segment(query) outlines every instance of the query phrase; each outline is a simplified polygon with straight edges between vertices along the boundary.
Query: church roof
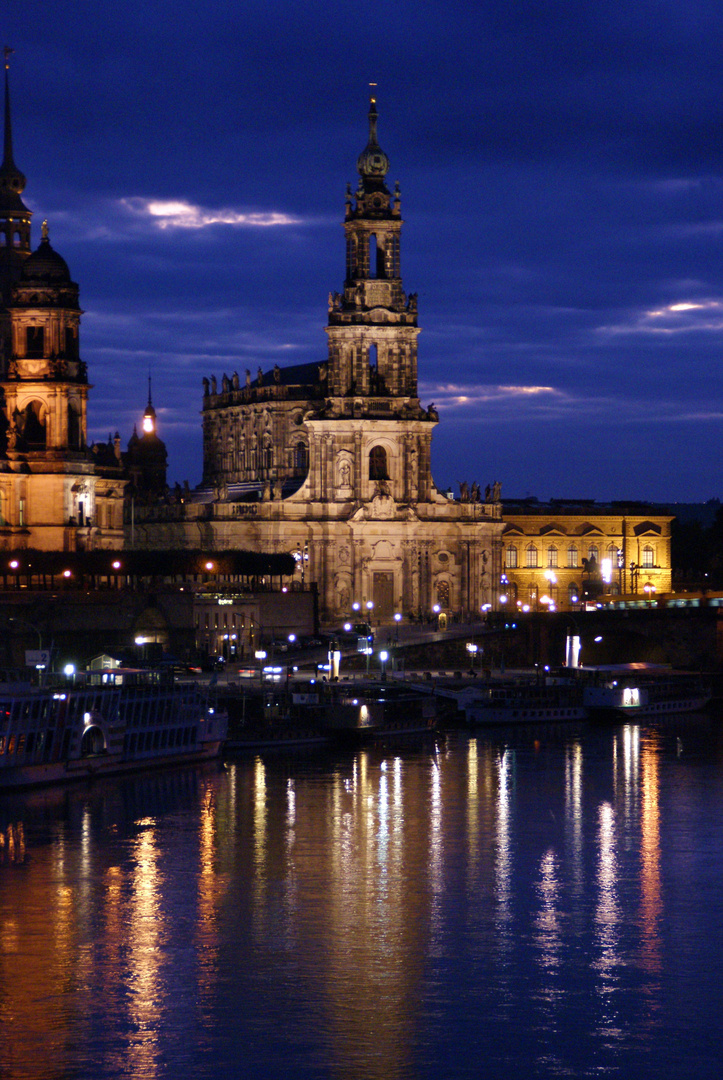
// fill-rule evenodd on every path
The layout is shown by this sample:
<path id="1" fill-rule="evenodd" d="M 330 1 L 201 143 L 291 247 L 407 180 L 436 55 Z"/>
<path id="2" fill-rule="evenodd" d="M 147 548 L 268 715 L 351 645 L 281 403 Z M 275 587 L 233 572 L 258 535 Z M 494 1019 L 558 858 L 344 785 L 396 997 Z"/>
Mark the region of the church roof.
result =
<path id="1" fill-rule="evenodd" d="M 44 236 L 38 248 L 24 262 L 21 274 L 21 281 L 40 281 L 50 283 L 71 283 L 70 271 L 67 264 L 60 254 L 53 249 L 47 236 Z"/>
<path id="2" fill-rule="evenodd" d="M 376 100 L 373 95 L 370 100 L 369 119 L 369 139 L 367 145 L 357 159 L 357 169 L 363 179 L 374 179 L 383 180 L 389 169 L 389 159 L 379 145 L 377 137 L 377 127 L 378 113 L 376 107 Z"/>

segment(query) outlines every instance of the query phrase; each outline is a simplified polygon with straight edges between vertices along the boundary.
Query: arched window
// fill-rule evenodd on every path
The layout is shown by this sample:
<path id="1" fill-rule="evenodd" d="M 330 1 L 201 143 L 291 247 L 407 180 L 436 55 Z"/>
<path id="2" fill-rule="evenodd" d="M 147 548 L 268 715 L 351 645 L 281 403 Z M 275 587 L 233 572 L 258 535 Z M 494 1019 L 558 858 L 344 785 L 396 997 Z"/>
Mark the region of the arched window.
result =
<path id="1" fill-rule="evenodd" d="M 81 449 L 81 422 L 79 410 L 74 403 L 68 403 L 68 444 L 69 448 L 78 450 Z"/>
<path id="2" fill-rule="evenodd" d="M 44 327 L 40 326 L 28 326 L 26 329 L 26 356 L 29 358 L 44 358 Z"/>
<path id="3" fill-rule="evenodd" d="M 595 559 L 597 562 L 599 555 L 599 550 L 597 545 L 591 544 L 588 550 L 588 559 Z"/>
<path id="4" fill-rule="evenodd" d="M 386 277 L 385 254 L 383 239 L 381 243 L 373 233 L 369 238 L 369 277 L 382 279 Z"/>
<path id="5" fill-rule="evenodd" d="M 437 602 L 442 609 L 450 609 L 450 586 L 448 581 L 438 581 L 436 586 Z"/>
<path id="6" fill-rule="evenodd" d="M 526 550 L 526 564 L 527 568 L 536 568 L 538 565 L 538 549 L 531 543 Z"/>
<path id="7" fill-rule="evenodd" d="M 369 238 L 369 277 L 372 278 L 376 276 L 377 264 L 377 257 L 378 257 L 376 236 L 373 233 Z"/>
<path id="8" fill-rule="evenodd" d="M 306 445 L 302 440 L 295 444 L 293 454 L 293 466 L 295 471 L 299 473 L 306 473 L 308 466 L 308 449 Z"/>
<path id="9" fill-rule="evenodd" d="M 384 447 L 378 445 L 371 448 L 369 455 L 369 480 L 385 480 L 389 478 L 387 472 L 387 455 Z"/>
<path id="10" fill-rule="evenodd" d="M 513 545 L 509 545 L 506 550 L 506 567 L 514 569 L 518 567 L 518 553 L 516 547 Z"/>
<path id="11" fill-rule="evenodd" d="M 573 544 L 568 547 L 567 556 L 567 564 L 568 568 L 578 568 L 578 550 L 576 545 Z"/>
<path id="12" fill-rule="evenodd" d="M 28 404 L 21 415 L 19 427 L 23 437 L 29 449 L 43 449 L 46 445 L 45 411 L 40 402 L 35 401 Z"/>
<path id="13" fill-rule="evenodd" d="M 558 565 L 558 549 L 553 545 L 548 548 L 547 553 L 547 566 L 551 568 L 556 568 Z"/>
<path id="14" fill-rule="evenodd" d="M 642 551 L 642 566 L 646 568 L 654 567 L 655 563 L 654 554 L 654 550 L 651 545 L 646 545 Z"/>

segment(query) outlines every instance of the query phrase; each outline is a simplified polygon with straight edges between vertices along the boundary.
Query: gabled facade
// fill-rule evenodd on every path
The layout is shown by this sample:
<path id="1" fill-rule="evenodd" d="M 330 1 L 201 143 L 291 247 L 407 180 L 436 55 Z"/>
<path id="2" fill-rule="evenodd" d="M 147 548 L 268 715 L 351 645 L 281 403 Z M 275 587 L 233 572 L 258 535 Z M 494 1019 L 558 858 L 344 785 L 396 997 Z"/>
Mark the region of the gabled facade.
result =
<path id="1" fill-rule="evenodd" d="M 503 595 L 507 596 L 507 607 L 545 610 L 553 606 L 560 610 L 579 608 L 586 598 L 597 599 L 601 596 L 638 595 L 650 599 L 672 591 L 671 547 L 671 516 L 652 515 L 645 507 L 616 505 L 543 504 L 532 501 L 518 504 L 504 503 L 503 514 L 505 523 L 502 537 Z"/>

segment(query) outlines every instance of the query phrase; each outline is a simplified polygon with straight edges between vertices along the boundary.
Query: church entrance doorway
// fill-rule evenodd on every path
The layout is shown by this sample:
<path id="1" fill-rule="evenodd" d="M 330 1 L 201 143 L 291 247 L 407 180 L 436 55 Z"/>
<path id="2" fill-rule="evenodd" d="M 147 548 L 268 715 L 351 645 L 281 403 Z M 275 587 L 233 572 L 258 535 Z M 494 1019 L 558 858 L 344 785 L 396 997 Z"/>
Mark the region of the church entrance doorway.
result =
<path id="1" fill-rule="evenodd" d="M 391 620 L 394 613 L 394 572 L 373 572 L 373 587 L 374 617 L 381 622 Z"/>

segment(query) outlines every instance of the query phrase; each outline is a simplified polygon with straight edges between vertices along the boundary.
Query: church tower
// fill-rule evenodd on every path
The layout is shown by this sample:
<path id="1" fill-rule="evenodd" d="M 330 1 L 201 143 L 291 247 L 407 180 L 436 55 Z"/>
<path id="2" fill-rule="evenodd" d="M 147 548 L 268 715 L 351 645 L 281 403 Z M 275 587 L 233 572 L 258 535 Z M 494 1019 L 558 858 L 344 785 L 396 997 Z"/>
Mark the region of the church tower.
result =
<path id="1" fill-rule="evenodd" d="M 431 436 L 437 417 L 433 409 L 422 409 L 417 394 L 417 295 L 404 293 L 401 271 L 401 197 L 398 183 L 392 194 L 385 183 L 390 161 L 378 143 L 376 98 L 372 95 L 369 111 L 369 139 L 357 162 L 359 181 L 355 194 L 348 185 L 344 226 L 346 242 L 346 273 L 343 290 L 329 295 L 325 405 L 306 420 L 310 435 L 310 483 L 312 499 L 342 499 L 361 504 L 376 500 L 374 512 L 382 511 L 381 500 L 393 499 L 396 503 L 410 505 L 433 498 L 430 462 Z"/>
<path id="2" fill-rule="evenodd" d="M 30 213 L 20 198 L 26 179 L 14 164 L 8 81 L 8 54 L 6 48 L 4 160 L 0 171 L 0 278 L 3 302 L 0 317 L 3 339 L 0 379 L 2 429 L 0 433 L 0 544 L 6 548 L 33 547 L 74 551 L 80 547 L 119 547 L 122 543 L 122 508 L 124 484 L 120 460 L 106 468 L 97 467 L 87 443 L 87 406 L 89 387 L 86 368 L 79 351 L 80 306 L 78 285 L 72 280 L 67 264 L 50 243 L 47 222 L 43 223 L 41 244 L 31 252 Z"/>
<path id="3" fill-rule="evenodd" d="M 402 222 L 399 184 L 391 195 L 384 181 L 390 162 L 378 143 L 376 102 L 372 96 L 369 113 L 369 142 L 356 163 L 360 178 L 355 197 L 351 193 L 351 184 L 347 188 L 345 228 L 346 240 L 346 275 L 343 293 L 331 296 L 328 330 L 329 348 L 329 393 L 338 398 L 393 398 L 395 407 L 403 407 L 407 414 L 420 411 L 417 396 L 417 313 L 416 294 L 406 297 L 402 287 L 400 248 Z M 371 401 L 363 406 L 367 412 L 375 407 Z"/>
<path id="4" fill-rule="evenodd" d="M 9 307 L 12 297 L 12 288 L 19 278 L 22 265 L 31 252 L 30 242 L 32 213 L 25 205 L 21 197 L 27 179 L 14 163 L 9 86 L 9 60 L 12 50 L 6 47 L 4 51 L 5 65 L 4 110 L 4 153 L 0 173 L 0 378 L 5 376 L 8 361 L 12 350 Z"/>

